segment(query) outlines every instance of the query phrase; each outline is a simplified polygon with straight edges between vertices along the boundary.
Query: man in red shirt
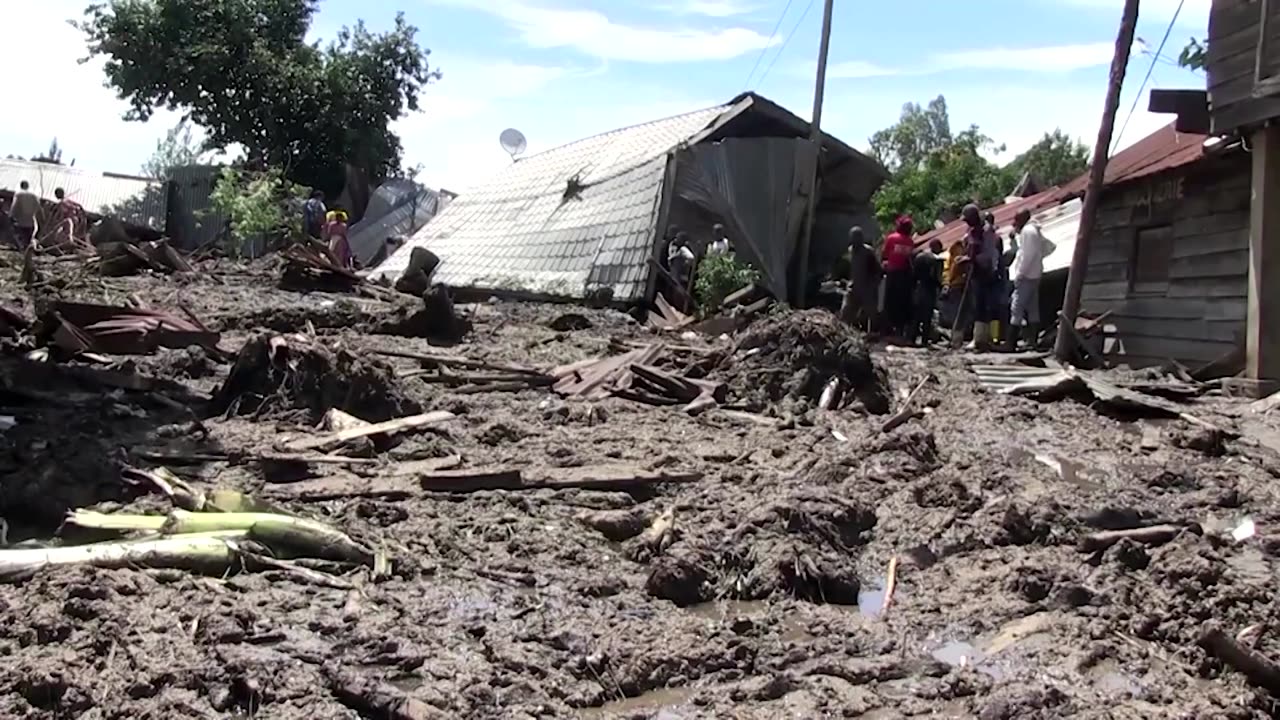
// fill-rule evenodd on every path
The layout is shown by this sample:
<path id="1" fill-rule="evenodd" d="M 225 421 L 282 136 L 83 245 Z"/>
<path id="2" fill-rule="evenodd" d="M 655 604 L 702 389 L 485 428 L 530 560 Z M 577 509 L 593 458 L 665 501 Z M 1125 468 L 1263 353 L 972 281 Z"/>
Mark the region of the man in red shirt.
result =
<path id="1" fill-rule="evenodd" d="M 885 285 L 885 312 L 890 328 L 890 334 L 897 337 L 903 337 L 911 321 L 913 308 L 912 299 L 913 281 L 911 261 L 914 249 L 912 219 L 908 216 L 900 216 L 895 223 L 896 229 L 886 237 L 882 251 L 882 266 L 886 274 Z"/>

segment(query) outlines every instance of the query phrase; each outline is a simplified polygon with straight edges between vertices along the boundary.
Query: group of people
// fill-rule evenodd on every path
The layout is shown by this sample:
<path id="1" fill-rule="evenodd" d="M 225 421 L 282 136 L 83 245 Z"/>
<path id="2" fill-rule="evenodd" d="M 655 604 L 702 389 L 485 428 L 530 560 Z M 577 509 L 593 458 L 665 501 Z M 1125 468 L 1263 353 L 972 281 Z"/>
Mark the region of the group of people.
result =
<path id="1" fill-rule="evenodd" d="M 941 300 L 955 311 L 951 340 L 958 347 L 971 326 L 973 348 L 982 349 L 1002 348 L 1015 351 L 1021 339 L 1033 345 L 1040 332 L 1039 288 L 1044 258 L 1055 248 L 1032 221 L 1029 210 L 1017 212 L 1007 249 L 991 214 L 983 216 L 976 204 L 964 206 L 961 215 L 967 227 L 965 237 L 946 252 L 937 238 L 917 249 L 912 218 L 904 216 L 897 218 L 894 231 L 885 238 L 878 257 L 859 226 L 849 232 L 850 283 L 842 302 L 841 315 L 847 323 L 870 330 L 882 316 L 884 330 L 891 336 L 926 345 L 936 340 L 935 313 Z M 883 313 L 879 312 L 882 281 L 883 285 Z M 997 338 L 994 327 L 1005 329 Z"/>
<path id="2" fill-rule="evenodd" d="M 7 207 L 0 207 L 0 218 L 5 226 L 6 236 L 11 230 L 14 245 L 22 251 L 37 241 L 37 233 L 42 223 L 50 230 L 43 234 L 46 240 L 52 239 L 52 245 L 59 245 L 73 238 L 82 237 L 87 229 L 87 215 L 80 204 L 68 197 L 64 189 L 59 187 L 54 190 L 55 206 L 51 216 L 44 214 L 40 197 L 31 191 L 29 182 L 23 179 Z"/>
<path id="3" fill-rule="evenodd" d="M 315 190 L 303 206 L 303 229 L 307 236 L 326 245 L 335 259 L 345 268 L 352 269 L 355 265 L 355 258 L 348 239 L 348 221 L 349 217 L 343 209 L 327 209 L 324 202 L 325 194 L 320 190 Z"/>
<path id="4" fill-rule="evenodd" d="M 700 254 L 692 246 L 690 234 L 674 225 L 669 228 L 666 236 L 667 248 L 665 255 L 665 267 L 681 296 L 687 300 L 692 294 L 692 285 L 698 263 L 705 257 L 720 255 L 733 255 L 734 249 L 723 224 L 715 223 L 712 228 L 710 239 Z M 680 304 L 685 304 L 683 299 Z"/>

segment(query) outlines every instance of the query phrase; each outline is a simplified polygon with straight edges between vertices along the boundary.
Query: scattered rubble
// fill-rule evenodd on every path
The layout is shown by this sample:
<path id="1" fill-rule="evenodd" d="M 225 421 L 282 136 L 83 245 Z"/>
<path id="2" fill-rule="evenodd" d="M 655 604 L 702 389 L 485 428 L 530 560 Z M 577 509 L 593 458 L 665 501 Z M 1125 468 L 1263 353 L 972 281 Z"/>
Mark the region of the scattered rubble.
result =
<path id="1" fill-rule="evenodd" d="M 31 272 L 55 281 L 24 290 L 18 257 L 0 267 L 8 286 L 0 367 L 0 566 L 15 570 L 0 595 L 0 715 L 7 717 L 540 717 L 1017 716 L 1268 717 L 1274 704 L 1276 513 L 1273 489 L 1280 462 L 1263 441 L 1275 419 L 1192 379 L 1095 370 L 1033 391 L 1003 392 L 1026 367 L 975 373 L 966 354 L 881 352 L 821 311 L 793 312 L 747 292 L 714 318 L 663 317 L 655 328 L 607 310 L 497 302 L 469 305 L 441 287 L 405 294 L 366 282 L 323 291 L 280 289 L 281 258 L 198 261 L 198 271 L 101 276 L 78 256 L 31 255 Z M 427 290 L 448 312 L 389 334 L 373 330 L 429 310 Z M 440 333 L 450 316 L 470 324 L 463 333 Z"/>

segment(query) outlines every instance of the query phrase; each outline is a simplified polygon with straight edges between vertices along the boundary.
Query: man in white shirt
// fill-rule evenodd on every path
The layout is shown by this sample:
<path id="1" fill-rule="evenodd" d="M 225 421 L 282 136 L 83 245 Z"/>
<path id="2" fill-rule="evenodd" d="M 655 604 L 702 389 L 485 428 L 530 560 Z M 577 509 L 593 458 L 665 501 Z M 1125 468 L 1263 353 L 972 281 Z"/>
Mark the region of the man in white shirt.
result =
<path id="1" fill-rule="evenodd" d="M 725 255 L 732 252 L 732 247 L 727 237 L 723 224 L 715 224 L 712 229 L 712 238 L 706 253 L 708 256 L 721 255 Z"/>
<path id="2" fill-rule="evenodd" d="M 1040 321 L 1039 302 L 1039 287 L 1042 274 L 1044 257 L 1052 253 L 1055 247 L 1031 221 L 1030 211 L 1023 209 L 1016 215 L 1014 225 L 1018 240 L 1016 254 L 1010 268 L 1010 275 L 1014 286 L 1012 295 L 1010 319 L 1011 329 L 1008 345 L 1009 349 L 1016 350 L 1019 336 L 1024 337 L 1033 347 L 1038 338 Z"/>
<path id="3" fill-rule="evenodd" d="M 689 239 L 687 232 L 678 231 L 668 250 L 668 266 L 672 277 L 675 281 L 682 295 L 688 297 L 696 257 L 688 245 Z"/>

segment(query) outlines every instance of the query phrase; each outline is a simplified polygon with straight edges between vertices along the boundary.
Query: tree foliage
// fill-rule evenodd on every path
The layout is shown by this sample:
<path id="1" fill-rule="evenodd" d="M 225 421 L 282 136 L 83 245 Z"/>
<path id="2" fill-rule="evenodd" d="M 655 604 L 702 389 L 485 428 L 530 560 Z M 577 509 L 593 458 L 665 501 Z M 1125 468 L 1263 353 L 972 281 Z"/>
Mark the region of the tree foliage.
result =
<path id="1" fill-rule="evenodd" d="M 32 157 L 30 161 L 35 162 L 51 164 L 62 164 L 62 159 L 63 151 L 55 137 L 51 142 L 49 147 L 42 154 L 38 154 Z"/>
<path id="2" fill-rule="evenodd" d="M 420 91 L 440 74 L 428 68 L 427 53 L 415 41 L 416 31 L 399 13 L 390 32 L 372 33 L 360 22 L 339 32 L 337 39 L 325 46 L 305 40 L 320 0 L 113 0 L 89 7 L 79 27 L 86 35 L 90 57 L 103 56 L 108 83 L 130 104 L 129 119 L 146 120 L 159 108 L 179 110 L 208 133 L 204 148 L 217 151 L 235 145 L 243 147 L 247 167 L 282 167 L 287 177 L 302 184 L 338 191 L 341 187 L 345 161 L 365 170 L 375 183 L 400 168 L 401 144 L 388 125 L 407 112 L 417 110 Z"/>
<path id="3" fill-rule="evenodd" d="M 953 141 L 945 97 L 940 95 L 923 107 L 915 103 L 904 104 L 899 122 L 893 126 L 877 132 L 870 139 L 871 154 L 892 173 L 921 167 L 933 153 L 950 147 Z"/>
<path id="4" fill-rule="evenodd" d="M 1012 161 L 1006 168 L 1008 174 L 1015 183 L 1024 173 L 1028 173 L 1045 188 L 1065 183 L 1077 177 L 1087 169 L 1090 158 L 1089 147 L 1077 139 L 1072 138 L 1059 128 L 1051 132 L 1047 132 L 1042 139 Z"/>
<path id="5" fill-rule="evenodd" d="M 1203 71 L 1207 60 L 1207 39 L 1201 39 L 1191 38 L 1178 57 L 1178 66 L 1185 68 Z"/>
<path id="6" fill-rule="evenodd" d="M 1060 184 L 1076 177 L 1087 168 L 1089 153 L 1087 146 L 1056 128 L 1003 168 L 986 158 L 1003 152 L 1004 148 L 974 125 L 958 133 L 953 132 L 944 96 L 938 96 L 925 107 L 912 103 L 905 105 L 898 123 L 874 134 L 870 140 L 872 154 L 890 171 L 890 177 L 873 199 L 878 221 L 889 228 L 897 216 L 907 213 L 913 217 L 917 228 L 927 231 L 936 220 L 948 221 L 957 217 L 963 206 L 972 202 L 984 207 L 1000 204 L 1026 171 L 1045 187 Z"/>
<path id="7" fill-rule="evenodd" d="M 228 240 L 228 252 L 234 256 L 242 255 L 245 244 L 259 237 L 276 238 L 287 234 L 297 206 L 306 193 L 304 188 L 288 181 L 278 169 L 261 172 L 248 172 L 226 167 L 222 171 L 210 196 L 210 203 L 213 208 L 227 218 L 230 224 L 231 236 Z"/>
<path id="8" fill-rule="evenodd" d="M 731 253 L 705 256 L 698 265 L 694 289 L 694 293 L 700 307 L 706 314 L 716 310 L 728 295 L 760 279 L 760 274 L 757 270 L 744 262 Z"/>
<path id="9" fill-rule="evenodd" d="M 190 121 L 184 118 L 168 131 L 163 139 L 157 141 L 156 148 L 151 157 L 142 165 L 141 170 L 144 176 L 154 178 L 166 178 L 173 168 L 204 164 L 208 155 L 193 137 Z"/>

